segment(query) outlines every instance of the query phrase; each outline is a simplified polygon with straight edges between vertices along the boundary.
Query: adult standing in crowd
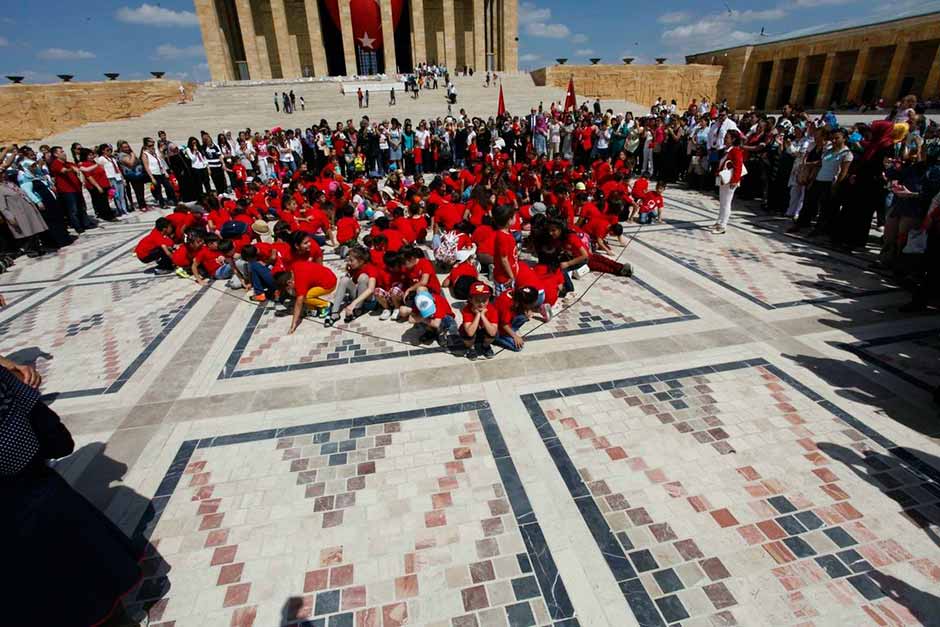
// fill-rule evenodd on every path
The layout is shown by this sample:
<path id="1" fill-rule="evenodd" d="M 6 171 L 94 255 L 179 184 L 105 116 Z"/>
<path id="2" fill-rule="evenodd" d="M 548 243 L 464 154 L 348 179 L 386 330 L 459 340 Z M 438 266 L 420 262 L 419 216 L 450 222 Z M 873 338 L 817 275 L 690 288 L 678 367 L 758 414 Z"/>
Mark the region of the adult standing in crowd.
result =
<path id="1" fill-rule="evenodd" d="M 90 194 L 95 214 L 100 220 L 112 221 L 116 219 L 109 203 L 109 198 L 111 193 L 111 184 L 104 169 L 95 159 L 95 153 L 87 148 L 80 148 L 79 153 L 79 167 L 84 177 L 86 188 Z"/>
<path id="2" fill-rule="evenodd" d="M 160 207 L 168 207 L 176 204 L 176 195 L 168 179 L 169 168 L 163 156 L 154 139 L 150 137 L 144 137 L 141 153 L 144 170 L 151 181 L 153 196 Z"/>
<path id="3" fill-rule="evenodd" d="M 136 201 L 137 210 L 147 211 L 148 207 L 145 196 L 145 184 L 150 180 L 142 162 L 126 140 L 119 140 L 115 144 L 118 152 L 116 156 L 121 168 L 122 173 Z M 131 195 L 128 191 L 128 200 Z"/>
<path id="4" fill-rule="evenodd" d="M 64 206 L 65 213 L 72 228 L 79 234 L 88 229 L 97 228 L 97 222 L 87 215 L 82 190 L 82 171 L 74 162 L 68 162 L 63 146 L 52 146 L 51 151 L 50 171 L 55 181 L 55 190 L 59 199 Z"/>

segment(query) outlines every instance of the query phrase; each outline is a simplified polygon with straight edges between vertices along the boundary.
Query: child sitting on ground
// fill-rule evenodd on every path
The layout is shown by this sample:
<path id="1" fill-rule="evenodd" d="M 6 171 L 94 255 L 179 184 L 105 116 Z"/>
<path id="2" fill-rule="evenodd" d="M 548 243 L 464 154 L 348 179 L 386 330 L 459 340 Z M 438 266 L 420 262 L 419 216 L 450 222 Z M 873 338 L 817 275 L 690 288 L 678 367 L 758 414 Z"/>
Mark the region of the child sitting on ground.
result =
<path id="1" fill-rule="evenodd" d="M 156 220 L 155 227 L 136 245 L 135 252 L 139 260 L 144 263 L 156 262 L 156 272 L 161 273 L 171 272 L 174 266 L 172 258 L 174 243 L 172 237 L 175 231 L 173 223 L 162 216 Z"/>
<path id="2" fill-rule="evenodd" d="M 375 291 L 376 298 L 383 310 L 379 317 L 382 322 L 391 319 L 393 311 L 400 310 L 403 304 L 406 278 L 402 263 L 402 255 L 398 252 L 386 251 L 383 256 L 384 275 L 381 284 Z M 373 256 L 373 265 L 375 261 Z"/>
<path id="3" fill-rule="evenodd" d="M 662 194 L 666 187 L 666 183 L 662 181 L 658 181 L 654 191 L 647 192 L 640 207 L 640 211 L 638 221 L 641 224 L 649 224 L 653 222 L 662 223 L 663 219 L 664 200 Z"/>
<path id="4" fill-rule="evenodd" d="M 538 301 L 539 297 L 538 291 L 534 287 L 526 286 L 503 292 L 495 301 L 495 307 L 498 313 L 498 335 L 495 341 L 498 345 L 513 351 L 518 351 L 523 348 L 525 341 L 518 331 L 539 307 Z"/>
<path id="5" fill-rule="evenodd" d="M 315 310 L 318 317 L 325 318 L 329 316 L 332 308 L 331 303 L 321 297 L 334 293 L 337 283 L 337 278 L 331 269 L 321 264 L 308 261 L 295 261 L 291 271 L 280 272 L 274 276 L 274 283 L 282 296 L 294 296 L 293 314 L 289 334 L 293 334 L 301 322 L 305 309 Z"/>
<path id="6" fill-rule="evenodd" d="M 334 305 L 331 319 L 336 322 L 342 314 L 345 323 L 348 323 L 368 310 L 374 308 L 374 296 L 380 275 L 380 270 L 370 262 L 370 253 L 364 246 L 356 245 L 348 251 L 346 259 L 346 273 L 339 280 L 334 299 Z"/>
<path id="7" fill-rule="evenodd" d="M 493 291 L 486 283 L 476 281 L 470 287 L 466 306 L 462 310 L 462 322 L 459 331 L 466 350 L 465 356 L 470 360 L 474 360 L 481 355 L 486 358 L 491 358 L 495 355 L 491 346 L 497 337 L 499 316 L 495 305 L 489 301 Z"/>

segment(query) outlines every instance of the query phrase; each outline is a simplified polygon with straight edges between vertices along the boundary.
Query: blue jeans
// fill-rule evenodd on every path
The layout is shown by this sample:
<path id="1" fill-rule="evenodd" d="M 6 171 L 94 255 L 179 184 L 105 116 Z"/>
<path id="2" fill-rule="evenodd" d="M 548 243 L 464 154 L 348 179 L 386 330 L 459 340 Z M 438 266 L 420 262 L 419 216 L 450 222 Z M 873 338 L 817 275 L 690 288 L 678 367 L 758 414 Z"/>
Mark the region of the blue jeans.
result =
<path id="1" fill-rule="evenodd" d="M 128 213 L 125 195 L 123 179 L 116 178 L 118 179 L 109 179 L 115 191 L 115 202 L 117 209 L 117 215 L 124 215 Z"/>
<path id="2" fill-rule="evenodd" d="M 214 275 L 214 279 L 222 280 L 226 280 L 230 278 L 234 275 L 234 265 L 227 263 L 218 268 Z"/>
<path id="3" fill-rule="evenodd" d="M 517 346 L 514 339 L 511 336 L 499 334 L 495 340 L 495 344 L 512 351 L 518 351 L 522 349 Z M 523 326 L 527 320 L 526 316 L 522 314 L 517 314 L 512 320 L 510 326 L 515 333 L 517 331 Z"/>
<path id="4" fill-rule="evenodd" d="M 72 228 L 76 231 L 80 233 L 89 228 L 94 228 L 98 223 L 88 216 L 85 210 L 84 203 L 80 192 L 60 192 L 59 199 L 64 203 L 65 213 Z"/>
<path id="5" fill-rule="evenodd" d="M 252 261 L 249 266 L 249 276 L 254 294 L 266 294 L 270 295 L 274 291 L 275 287 L 273 276 L 269 268 L 264 264 L 258 261 Z"/>

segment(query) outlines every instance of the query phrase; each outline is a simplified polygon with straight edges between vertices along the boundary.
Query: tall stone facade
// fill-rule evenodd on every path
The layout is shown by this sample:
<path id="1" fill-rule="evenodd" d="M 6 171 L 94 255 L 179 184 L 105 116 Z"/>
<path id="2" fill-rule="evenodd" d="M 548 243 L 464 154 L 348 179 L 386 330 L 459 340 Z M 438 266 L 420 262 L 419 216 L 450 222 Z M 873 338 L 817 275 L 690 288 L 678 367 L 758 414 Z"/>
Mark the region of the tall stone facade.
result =
<path id="1" fill-rule="evenodd" d="M 195 0 L 212 79 L 217 81 L 386 74 L 410 71 L 422 63 L 443 65 L 452 70 L 515 72 L 518 64 L 518 0 Z"/>
<path id="2" fill-rule="evenodd" d="M 722 68 L 717 96 L 728 99 L 730 105 L 737 108 L 778 109 L 787 103 L 817 109 L 846 104 L 870 104 L 882 98 L 890 105 L 901 96 L 912 93 L 924 98 L 940 97 L 940 13 L 928 14 L 755 45 L 715 50 L 686 56 L 687 63 L 718 65 Z"/>

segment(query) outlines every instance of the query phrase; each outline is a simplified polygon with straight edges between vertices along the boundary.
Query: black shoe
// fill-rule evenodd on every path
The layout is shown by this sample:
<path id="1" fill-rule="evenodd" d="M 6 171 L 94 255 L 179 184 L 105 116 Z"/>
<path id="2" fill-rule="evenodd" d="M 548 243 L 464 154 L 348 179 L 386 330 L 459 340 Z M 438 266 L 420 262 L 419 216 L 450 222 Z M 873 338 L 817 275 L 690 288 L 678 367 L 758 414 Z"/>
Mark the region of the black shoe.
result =
<path id="1" fill-rule="evenodd" d="M 631 277 L 633 274 L 632 266 L 628 263 L 624 263 L 620 271 L 619 275 L 625 277 Z"/>
<path id="2" fill-rule="evenodd" d="M 474 348 L 470 348 L 466 350 L 465 356 L 468 360 L 475 361 L 479 356 L 478 351 Z"/>
<path id="3" fill-rule="evenodd" d="M 489 359 L 494 358 L 495 354 L 491 346 L 485 346 L 481 348 L 480 353 L 484 358 Z"/>
<path id="4" fill-rule="evenodd" d="M 439 337 L 439 335 L 436 331 L 432 330 L 427 330 L 419 337 L 418 342 L 421 344 L 429 344 Z"/>

